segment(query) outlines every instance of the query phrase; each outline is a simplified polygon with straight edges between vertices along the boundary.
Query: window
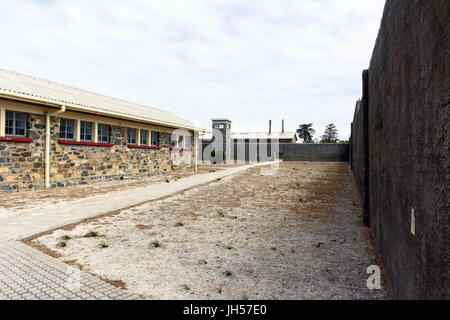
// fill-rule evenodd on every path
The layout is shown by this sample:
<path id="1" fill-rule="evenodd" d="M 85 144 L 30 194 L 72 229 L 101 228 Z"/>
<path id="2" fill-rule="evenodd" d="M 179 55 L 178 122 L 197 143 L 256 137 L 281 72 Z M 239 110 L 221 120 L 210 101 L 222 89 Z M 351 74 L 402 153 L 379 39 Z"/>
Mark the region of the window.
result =
<path id="1" fill-rule="evenodd" d="M 177 136 L 172 136 L 170 143 L 171 148 L 172 147 L 176 147 L 177 145 Z"/>
<path id="2" fill-rule="evenodd" d="M 148 145 L 148 131 L 146 130 L 141 130 L 140 135 L 140 144 L 143 145 Z"/>
<path id="3" fill-rule="evenodd" d="M 129 128 L 127 133 L 128 137 L 128 144 L 133 144 L 134 146 L 137 142 L 137 129 Z"/>
<path id="4" fill-rule="evenodd" d="M 98 142 L 108 143 L 109 141 L 109 126 L 104 124 L 98 124 Z"/>
<path id="5" fill-rule="evenodd" d="M 186 137 L 185 135 L 185 146 L 186 148 L 190 148 L 192 147 L 191 144 L 191 136 L 187 135 Z"/>
<path id="6" fill-rule="evenodd" d="M 80 140 L 83 141 L 92 141 L 93 123 L 89 122 L 81 121 L 80 128 Z"/>
<path id="7" fill-rule="evenodd" d="M 155 131 L 152 131 L 151 134 L 151 145 L 154 146 L 158 146 L 161 144 L 159 143 L 160 137 L 160 133 Z"/>
<path id="8" fill-rule="evenodd" d="M 74 139 L 74 135 L 75 121 L 70 119 L 61 118 L 60 121 L 60 132 L 59 137 L 62 139 L 72 140 Z"/>
<path id="9" fill-rule="evenodd" d="M 11 136 L 20 136 L 25 137 L 26 135 L 26 113 L 9 111 L 5 111 L 5 134 Z"/>
<path id="10" fill-rule="evenodd" d="M 184 147 L 183 143 L 184 139 L 184 136 L 178 136 L 178 148 L 182 148 Z"/>

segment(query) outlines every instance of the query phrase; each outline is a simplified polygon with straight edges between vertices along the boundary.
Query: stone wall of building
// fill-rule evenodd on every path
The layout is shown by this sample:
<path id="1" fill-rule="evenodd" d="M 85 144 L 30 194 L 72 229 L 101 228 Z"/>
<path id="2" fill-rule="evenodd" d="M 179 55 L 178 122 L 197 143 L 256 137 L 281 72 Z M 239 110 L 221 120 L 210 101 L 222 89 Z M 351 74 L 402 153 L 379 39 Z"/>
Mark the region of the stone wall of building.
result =
<path id="1" fill-rule="evenodd" d="M 45 132 L 45 119 L 43 115 L 29 114 L 27 126 L 28 137 L 34 140 L 30 143 L 6 142 L 0 141 L 0 191 L 9 191 L 21 189 L 40 189 L 44 187 L 44 176 Z"/>
<path id="2" fill-rule="evenodd" d="M 110 142 L 114 145 L 110 147 L 58 144 L 60 118 L 51 117 L 51 150 L 50 183 L 52 188 L 106 181 L 145 177 L 160 173 L 164 173 L 182 169 L 194 169 L 194 157 L 192 151 L 184 151 L 170 150 L 171 133 L 160 132 L 160 150 L 155 149 L 127 148 L 127 127 L 110 126 Z M 0 192 L 28 189 L 43 189 L 45 176 L 45 115 L 27 114 L 27 136 L 34 140 L 29 143 L 22 143 L 6 141 L 0 141 Z M 193 137 L 191 143 L 193 146 Z"/>

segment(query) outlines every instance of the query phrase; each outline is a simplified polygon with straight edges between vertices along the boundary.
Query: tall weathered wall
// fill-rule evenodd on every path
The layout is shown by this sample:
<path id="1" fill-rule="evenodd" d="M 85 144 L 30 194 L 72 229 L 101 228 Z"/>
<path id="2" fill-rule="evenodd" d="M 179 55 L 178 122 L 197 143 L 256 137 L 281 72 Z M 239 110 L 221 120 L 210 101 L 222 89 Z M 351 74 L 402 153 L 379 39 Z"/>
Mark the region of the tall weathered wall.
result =
<path id="1" fill-rule="evenodd" d="M 370 226 L 378 246 L 394 298 L 402 299 L 429 298 L 446 299 L 450 298 L 449 189 L 449 136 L 448 132 L 450 99 L 450 0 L 422 0 L 410 1 L 388 0 L 368 72 L 368 88 L 367 141 L 361 142 L 361 135 L 358 128 L 362 125 L 360 117 L 354 118 L 353 133 L 353 159 L 356 181 L 361 180 L 362 171 L 356 168 L 362 156 L 358 143 L 368 143 L 369 206 Z"/>

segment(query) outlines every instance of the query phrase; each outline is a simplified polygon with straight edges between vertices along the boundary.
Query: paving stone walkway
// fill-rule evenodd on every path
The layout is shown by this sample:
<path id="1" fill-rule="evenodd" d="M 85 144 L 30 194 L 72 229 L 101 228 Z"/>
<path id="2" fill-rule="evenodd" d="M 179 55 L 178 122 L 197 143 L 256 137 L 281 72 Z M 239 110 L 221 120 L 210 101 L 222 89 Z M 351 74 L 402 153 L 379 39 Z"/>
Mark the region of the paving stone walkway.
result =
<path id="1" fill-rule="evenodd" d="M 137 299 L 137 297 L 102 280 L 86 272 L 80 270 L 28 246 L 20 242 L 9 242 L 0 244 L 0 300 L 124 300 Z"/>

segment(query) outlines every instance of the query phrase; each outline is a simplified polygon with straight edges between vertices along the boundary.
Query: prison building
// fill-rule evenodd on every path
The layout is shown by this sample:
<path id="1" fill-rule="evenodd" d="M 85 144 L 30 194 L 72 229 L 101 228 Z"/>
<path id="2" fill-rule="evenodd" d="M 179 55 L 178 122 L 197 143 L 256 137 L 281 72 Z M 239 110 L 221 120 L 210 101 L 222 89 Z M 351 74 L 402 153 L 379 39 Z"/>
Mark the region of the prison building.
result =
<path id="1" fill-rule="evenodd" d="M 283 144 L 290 144 L 303 143 L 303 139 L 300 139 L 296 132 L 285 132 L 284 127 L 284 119 L 282 122 L 282 132 L 272 132 L 272 120 L 269 121 L 269 130 L 265 132 L 231 132 L 231 125 L 232 121 L 224 118 L 212 119 L 212 130 L 201 130 L 199 137 L 202 147 L 202 154 L 199 155 L 200 159 L 210 161 L 209 156 L 211 150 L 218 150 L 225 151 L 226 160 L 258 161 L 265 160 L 273 160 L 272 144 L 279 145 L 277 149 L 278 157 L 283 155 Z M 260 159 L 262 155 L 264 159 Z"/>
<path id="2" fill-rule="evenodd" d="M 0 192 L 28 189 L 39 189 L 60 187 L 104 181 L 119 180 L 130 178 L 139 178 L 180 169 L 194 170 L 196 161 L 194 154 L 196 146 L 194 137 L 197 130 L 194 124 L 169 112 L 137 104 L 10 71 L 0 69 Z"/>

